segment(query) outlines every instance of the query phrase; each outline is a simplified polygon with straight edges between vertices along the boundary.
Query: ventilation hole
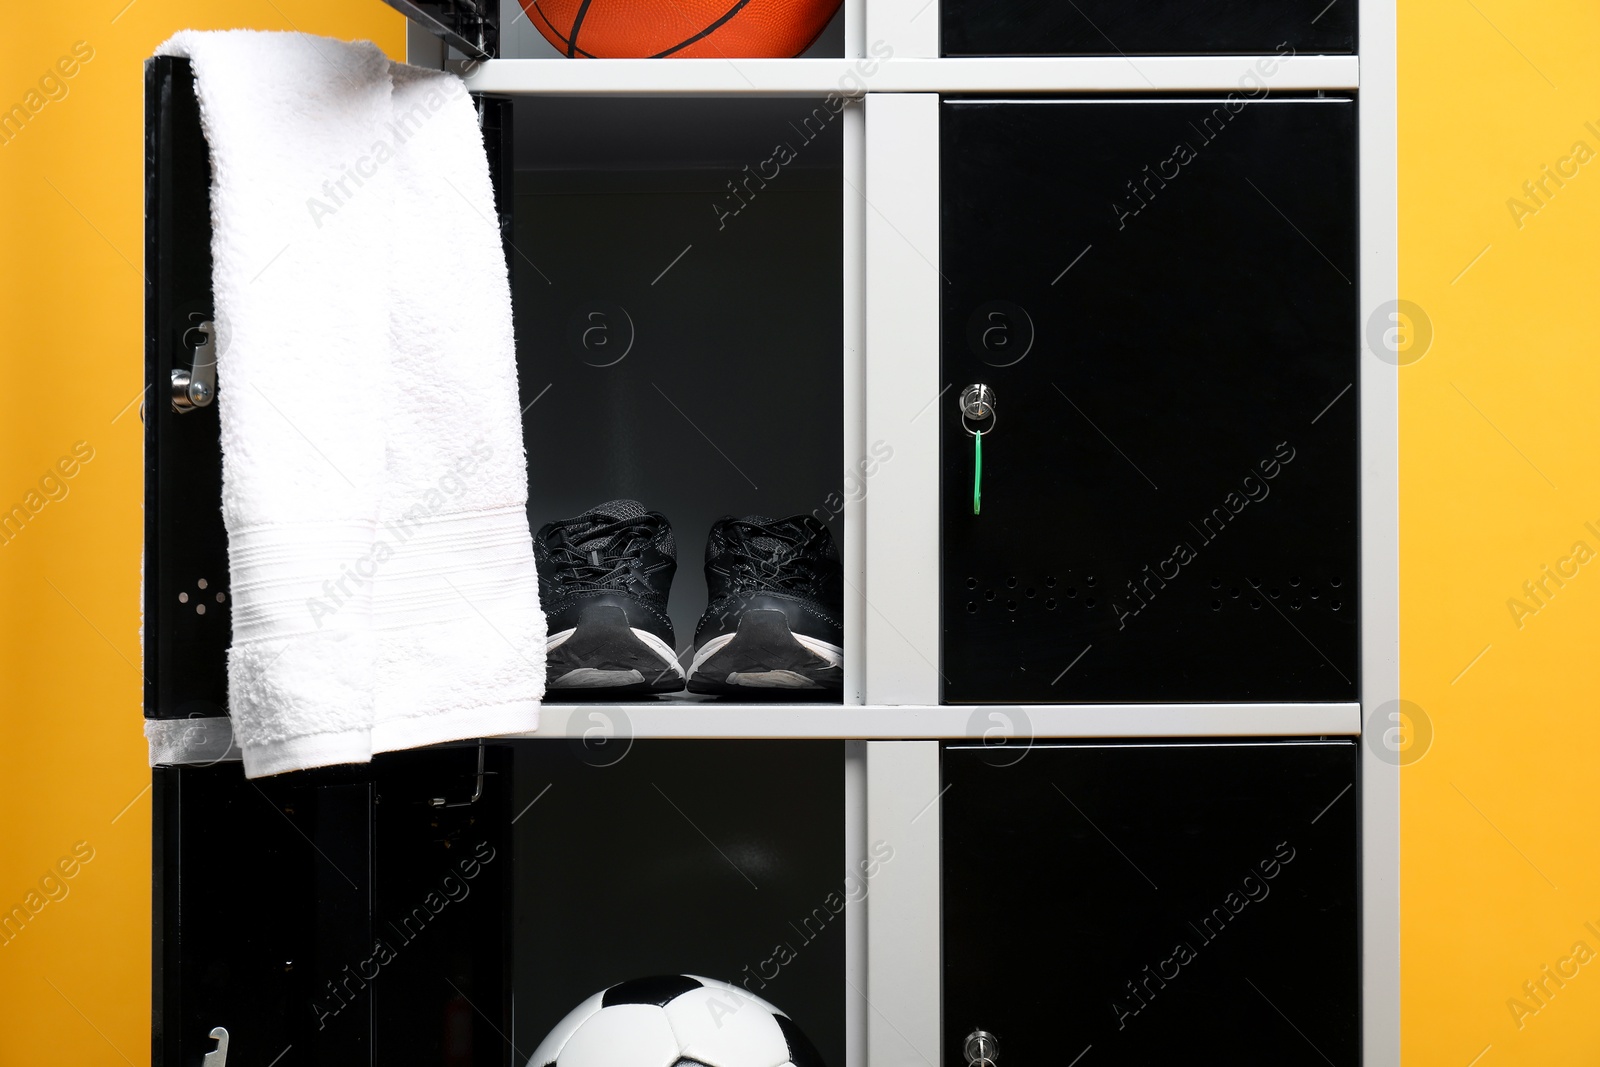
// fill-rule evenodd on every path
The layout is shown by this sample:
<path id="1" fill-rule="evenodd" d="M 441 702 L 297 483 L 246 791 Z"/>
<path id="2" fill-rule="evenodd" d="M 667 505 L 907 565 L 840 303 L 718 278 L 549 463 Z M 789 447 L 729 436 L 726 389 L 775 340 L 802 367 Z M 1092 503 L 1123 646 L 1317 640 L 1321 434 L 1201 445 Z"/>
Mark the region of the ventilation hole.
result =
<path id="1" fill-rule="evenodd" d="M 1280 590 L 1275 587 L 1270 590 L 1268 595 L 1273 599 L 1278 599 L 1280 596 Z"/>
<path id="2" fill-rule="evenodd" d="M 1025 596 L 1028 598 L 1034 598 L 1036 595 L 1036 589 L 1033 587 L 1028 587 L 1025 591 Z"/>
<path id="3" fill-rule="evenodd" d="M 1289 580 L 1289 585 L 1292 587 L 1298 587 L 1301 583 L 1301 578 L 1298 576 L 1291 576 Z"/>
<path id="4" fill-rule="evenodd" d="M 1213 577 L 1211 584 L 1212 589 L 1219 589 L 1222 585 L 1222 580 L 1218 577 Z"/>
<path id="5" fill-rule="evenodd" d="M 1093 597 L 1088 597 L 1085 601 L 1085 608 L 1093 608 L 1096 604 L 1096 599 Z"/>
<path id="6" fill-rule="evenodd" d="M 1238 598 L 1241 594 L 1239 588 L 1235 586 L 1230 589 L 1230 597 L 1234 598 Z"/>
<path id="7" fill-rule="evenodd" d="M 1331 608 L 1333 611 L 1337 611 L 1341 610 L 1342 606 L 1342 602 L 1336 600 L 1331 602 Z"/>
<path id="8" fill-rule="evenodd" d="M 1044 603 L 1046 610 L 1055 611 L 1058 605 L 1055 598 L 1047 598 Z"/>
<path id="9" fill-rule="evenodd" d="M 1014 600 L 1007 600 L 1006 605 L 1008 611 L 1015 611 L 1017 608 L 1017 602 Z"/>
<path id="10" fill-rule="evenodd" d="M 1078 590 L 1074 587 L 1069 587 L 1065 592 L 1065 594 L 1069 599 L 1076 598 Z"/>
<path id="11" fill-rule="evenodd" d="M 1008 588 L 1016 588 L 1018 584 L 1018 580 L 1015 576 L 1011 576 L 1007 580 L 1006 584 Z"/>
<path id="12" fill-rule="evenodd" d="M 1085 578 L 1085 584 L 1090 587 L 1095 586 L 1097 581 L 1096 576 L 1090 575 Z"/>
<path id="13" fill-rule="evenodd" d="M 1052 576 L 1047 576 L 1045 579 L 1045 584 L 1047 588 L 1054 588 L 1056 584 L 1056 579 Z"/>
<path id="14" fill-rule="evenodd" d="M 996 595 L 994 589 L 986 589 L 984 595 L 985 601 L 993 601 Z"/>
<path id="15" fill-rule="evenodd" d="M 1219 600 L 1212 600 L 1211 605 L 1213 611 L 1220 611 L 1222 608 L 1222 602 Z"/>
<path id="16" fill-rule="evenodd" d="M 1342 579 L 1338 577 L 1331 578 L 1329 583 L 1332 588 L 1339 588 L 1342 583 Z"/>
<path id="17" fill-rule="evenodd" d="M 200 578 L 197 582 L 197 586 L 202 590 L 206 589 L 208 584 L 207 580 L 204 578 Z"/>
<path id="18" fill-rule="evenodd" d="M 977 588 L 978 580 L 974 577 L 969 577 L 966 581 L 966 586 L 969 590 Z"/>
<path id="19" fill-rule="evenodd" d="M 967 613 L 976 613 L 978 609 L 978 606 L 976 602 L 968 602 L 966 606 Z"/>
<path id="20" fill-rule="evenodd" d="M 178 595 L 178 599 L 179 603 L 187 603 L 189 599 L 188 592 L 180 592 Z"/>
<path id="21" fill-rule="evenodd" d="M 1309 592 L 1310 598 L 1314 600 L 1319 598 L 1321 594 L 1320 588 L 1312 588 Z"/>
<path id="22" fill-rule="evenodd" d="M 226 598 L 226 594 L 222 592 L 215 593 L 215 599 L 217 603 L 221 603 L 225 602 Z"/>
<path id="23" fill-rule="evenodd" d="M 195 607 L 196 613 L 203 616 L 206 612 L 206 606 L 202 603 L 197 603 Z"/>
<path id="24" fill-rule="evenodd" d="M 1302 608 L 1302 602 L 1300 598 L 1296 597 L 1290 601 L 1290 608 L 1297 611 Z"/>
<path id="25" fill-rule="evenodd" d="M 1262 602 L 1257 598 L 1252 598 L 1250 601 L 1250 607 L 1254 610 L 1259 610 Z"/>

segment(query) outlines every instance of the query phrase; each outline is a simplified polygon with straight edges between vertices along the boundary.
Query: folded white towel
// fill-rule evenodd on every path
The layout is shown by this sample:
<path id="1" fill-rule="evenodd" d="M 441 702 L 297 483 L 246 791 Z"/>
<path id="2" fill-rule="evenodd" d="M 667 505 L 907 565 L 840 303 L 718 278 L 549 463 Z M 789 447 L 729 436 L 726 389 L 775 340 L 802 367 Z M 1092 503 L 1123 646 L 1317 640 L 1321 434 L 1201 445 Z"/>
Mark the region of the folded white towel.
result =
<path id="1" fill-rule="evenodd" d="M 157 51 L 191 58 L 212 162 L 213 288 L 233 616 L 229 669 L 230 712 L 248 776 L 369 758 L 373 751 L 535 729 L 544 676 L 543 630 L 526 510 L 526 471 L 518 406 L 509 288 L 477 115 L 458 77 L 391 64 L 376 48 L 287 33 L 179 33 Z"/>

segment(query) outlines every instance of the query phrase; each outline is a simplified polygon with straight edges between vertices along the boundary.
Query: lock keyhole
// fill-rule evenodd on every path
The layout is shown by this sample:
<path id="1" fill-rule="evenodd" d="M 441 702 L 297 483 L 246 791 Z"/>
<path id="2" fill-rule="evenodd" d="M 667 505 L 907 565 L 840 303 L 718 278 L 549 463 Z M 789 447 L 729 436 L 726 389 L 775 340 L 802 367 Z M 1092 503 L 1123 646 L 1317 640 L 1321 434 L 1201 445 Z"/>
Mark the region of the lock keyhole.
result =
<path id="1" fill-rule="evenodd" d="M 976 383 L 966 387 L 959 396 L 959 408 L 967 433 L 985 433 L 992 429 L 996 414 L 996 399 L 994 391 L 988 385 Z"/>

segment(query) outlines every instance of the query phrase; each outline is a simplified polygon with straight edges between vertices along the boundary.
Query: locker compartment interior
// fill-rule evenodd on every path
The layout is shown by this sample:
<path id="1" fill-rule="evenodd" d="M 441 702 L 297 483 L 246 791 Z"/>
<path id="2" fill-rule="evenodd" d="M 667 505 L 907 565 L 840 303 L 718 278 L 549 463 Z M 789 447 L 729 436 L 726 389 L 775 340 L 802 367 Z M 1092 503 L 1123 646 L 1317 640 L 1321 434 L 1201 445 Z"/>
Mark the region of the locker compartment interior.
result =
<path id="1" fill-rule="evenodd" d="M 484 126 L 505 223 L 529 478 L 529 522 L 533 529 L 609 500 L 629 497 L 665 514 L 673 527 L 679 561 L 669 604 L 679 651 L 686 655 L 708 595 L 702 569 L 706 533 L 719 516 L 810 514 L 826 524 L 843 550 L 842 118 L 819 100 L 519 99 L 489 105 Z M 181 416 L 163 402 L 149 405 L 146 427 L 146 538 L 153 554 L 144 605 L 153 629 L 170 629 L 179 640 L 157 642 L 147 702 L 167 718 L 225 713 L 225 652 L 229 641 L 226 538 L 220 518 L 221 473 L 215 407 Z M 150 64 L 147 110 L 152 132 L 150 261 L 157 273 L 147 320 L 154 336 L 146 378 L 158 383 L 192 358 L 195 325 L 210 316 L 209 165 L 187 60 L 159 59 Z"/>
<path id="2" fill-rule="evenodd" d="M 533 529 L 611 499 L 634 498 L 671 521 L 679 559 L 669 606 L 680 653 L 689 645 L 708 596 L 702 566 L 707 531 L 719 516 L 811 514 L 828 525 L 837 546 L 843 547 L 842 117 L 818 100 L 521 98 L 512 101 L 515 187 L 509 250 L 529 475 L 529 520 Z"/>
<path id="3" fill-rule="evenodd" d="M 532 4 L 532 10 L 523 10 L 512 0 L 506 0 L 503 7 L 499 36 L 499 57 L 509 59 L 565 59 L 565 50 L 556 46 L 535 24 L 535 20 L 545 20 L 542 8 Z M 800 58 L 838 57 L 844 55 L 845 6 L 842 4 L 815 41 L 800 54 Z M 569 39 L 570 25 L 555 21 L 545 21 L 545 28 L 559 39 Z"/>
<path id="4" fill-rule="evenodd" d="M 516 742 L 515 825 L 515 1028 L 524 1055 L 577 1004 L 611 984 L 647 976 L 686 974 L 732 983 L 789 1014 L 828 1064 L 845 1064 L 845 909 L 858 909 L 867 886 L 846 876 L 843 741 L 617 741 L 600 745 L 555 740 Z M 713 1031 L 733 1024 L 708 1005 Z"/>
<path id="5" fill-rule="evenodd" d="M 155 1063 L 192 1063 L 213 1025 L 227 1025 L 231 1062 L 263 1067 L 292 1044 L 306 1062 L 524 1065 L 545 1034 L 582 1001 L 619 981 L 686 973 L 736 984 L 786 1011 L 829 1063 L 844 1063 L 845 908 L 858 906 L 866 887 L 845 877 L 844 742 L 628 741 L 547 739 L 470 743 L 377 757 L 370 766 L 327 768 L 251 782 L 232 764 L 159 768 L 156 775 Z"/>

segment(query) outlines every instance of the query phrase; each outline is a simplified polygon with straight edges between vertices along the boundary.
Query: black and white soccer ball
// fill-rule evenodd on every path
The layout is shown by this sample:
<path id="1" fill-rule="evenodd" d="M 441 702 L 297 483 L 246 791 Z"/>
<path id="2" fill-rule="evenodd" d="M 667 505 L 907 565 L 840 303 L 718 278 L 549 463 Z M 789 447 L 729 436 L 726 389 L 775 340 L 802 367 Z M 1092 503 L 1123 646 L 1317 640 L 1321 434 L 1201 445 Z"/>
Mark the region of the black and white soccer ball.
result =
<path id="1" fill-rule="evenodd" d="M 584 1001 L 555 1026 L 532 1055 L 528 1067 L 824 1067 L 819 1054 L 791 1019 L 775 1006 L 737 986 L 710 979 L 681 975 L 641 978 L 610 987 Z"/>

